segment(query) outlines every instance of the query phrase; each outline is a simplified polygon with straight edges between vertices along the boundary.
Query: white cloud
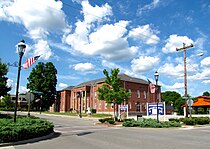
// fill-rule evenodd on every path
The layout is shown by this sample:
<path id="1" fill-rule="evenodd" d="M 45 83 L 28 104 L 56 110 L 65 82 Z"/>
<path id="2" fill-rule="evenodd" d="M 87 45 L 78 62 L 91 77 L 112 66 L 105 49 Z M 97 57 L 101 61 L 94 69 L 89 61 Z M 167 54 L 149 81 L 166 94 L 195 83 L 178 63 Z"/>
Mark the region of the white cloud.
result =
<path id="1" fill-rule="evenodd" d="M 40 57 L 46 60 L 50 58 L 49 57 L 53 55 L 53 54 L 49 46 L 47 41 L 43 40 L 39 40 L 37 44 L 34 45 L 34 50 L 35 48 L 34 53 L 33 55 L 35 56 L 40 55 L 42 56 Z"/>
<path id="2" fill-rule="evenodd" d="M 121 65 L 116 64 L 116 63 L 105 60 L 102 60 L 102 66 L 112 69 L 117 68 L 119 68 L 120 72 L 121 73 L 123 73 L 128 70 L 126 68 L 121 66 Z"/>
<path id="3" fill-rule="evenodd" d="M 20 86 L 19 89 L 20 94 L 21 93 L 25 93 L 29 91 L 29 89 L 28 89 L 24 86 Z"/>
<path id="4" fill-rule="evenodd" d="M 139 73 L 151 70 L 155 64 L 159 62 L 161 60 L 157 57 L 143 56 L 141 56 L 137 59 L 134 59 L 130 62 L 132 63 L 131 66 L 132 71 L 137 72 L 141 72 Z"/>
<path id="5" fill-rule="evenodd" d="M 26 29 L 29 37 L 34 40 L 34 42 L 38 45 L 40 45 L 40 41 L 45 40 L 47 40 L 48 36 L 52 33 L 55 34 L 61 34 L 67 32 L 69 32 L 69 26 L 66 22 L 65 17 L 66 17 L 63 11 L 62 10 L 62 1 L 46 0 L 39 2 L 35 0 L 17 0 L 15 1 L 11 0 L 7 0 L 9 1 L 4 1 L 0 3 L 1 4 L 0 11 L 0 20 L 2 20 L 14 23 L 22 24 Z M 45 45 L 46 48 L 47 46 L 47 52 L 43 57 L 44 59 L 48 59 L 52 54 L 50 49 L 49 46 Z M 37 51 L 34 52 L 37 53 Z"/>
<path id="6" fill-rule="evenodd" d="M 164 89 L 165 88 L 168 90 L 174 90 L 184 88 L 184 83 L 180 83 L 176 82 L 175 84 L 171 85 L 164 85 Z"/>
<path id="7" fill-rule="evenodd" d="M 74 69 L 77 71 L 82 71 L 82 72 L 86 71 L 90 71 L 94 70 L 95 66 L 93 64 L 89 63 L 79 63 L 75 65 L 74 64 Z"/>
<path id="8" fill-rule="evenodd" d="M 9 79 L 7 81 L 7 85 L 8 87 L 12 87 L 14 82 L 13 80 Z"/>
<path id="9" fill-rule="evenodd" d="M 210 84 L 210 79 L 209 80 L 205 80 L 201 82 L 205 84 Z"/>
<path id="10" fill-rule="evenodd" d="M 201 67 L 210 67 L 210 57 L 207 57 L 205 58 L 201 61 Z"/>
<path id="11" fill-rule="evenodd" d="M 119 21 L 113 25 L 111 24 L 106 24 L 97 29 L 96 31 L 88 34 L 89 29 L 88 31 L 87 26 L 84 30 L 84 26 L 79 26 L 81 25 L 76 24 L 76 28 L 75 33 L 71 34 L 67 36 L 66 41 L 69 45 L 71 45 L 74 50 L 82 53 L 86 55 L 100 55 L 107 60 L 119 60 L 128 59 L 132 57 L 137 51 L 138 48 L 133 46 L 129 48 L 129 44 L 127 40 L 124 36 L 127 31 L 126 26 L 127 26 L 129 22 L 127 21 Z M 83 32 L 77 32 L 77 30 L 81 30 L 82 28 Z"/>
<path id="12" fill-rule="evenodd" d="M 100 7 L 96 5 L 95 7 L 91 6 L 88 1 L 89 0 L 83 0 L 81 4 L 83 8 L 82 12 L 84 15 L 84 22 L 87 23 L 91 23 L 97 21 L 102 21 L 102 19 L 106 19 L 106 16 L 111 15 L 112 15 L 112 9 L 107 3 Z"/>
<path id="13" fill-rule="evenodd" d="M 147 12 L 152 10 L 159 6 L 160 2 L 160 0 L 153 0 L 151 3 L 139 8 L 137 11 L 137 15 L 139 15 L 139 16 L 143 14 L 145 12 Z"/>
<path id="14" fill-rule="evenodd" d="M 192 40 L 186 36 L 178 36 L 175 34 L 171 35 L 170 35 L 168 39 L 165 41 L 167 41 L 166 45 L 162 48 L 162 50 L 164 53 L 168 53 L 177 52 L 176 49 L 177 48 L 183 47 L 183 43 L 187 44 L 185 45 L 187 46 L 191 44 L 193 44 L 193 40 Z"/>
<path id="15" fill-rule="evenodd" d="M 194 75 L 188 77 L 188 79 L 195 80 L 206 80 L 204 81 L 202 82 L 208 82 L 206 81 L 210 80 L 210 76 L 209 78 L 210 74 L 210 70 L 209 69 L 205 69 L 201 72 L 199 72 Z"/>
<path id="16" fill-rule="evenodd" d="M 138 28 L 135 28 L 130 31 L 128 36 L 136 40 L 143 40 L 143 42 L 149 45 L 156 44 L 160 41 L 160 38 L 155 34 L 159 32 L 154 30 L 153 30 L 149 24 L 146 25 L 137 27 Z"/>
<path id="17" fill-rule="evenodd" d="M 34 40 L 35 39 L 42 37 L 43 38 L 51 32 L 56 32 L 63 31 L 63 29 L 66 29 L 68 25 L 66 24 L 65 19 L 65 15 L 61 9 L 62 9 L 62 1 L 47 0 L 40 2 L 35 1 L 37 0 L 19 0 L 17 1 L 10 1 L 10 5 L 3 4 L 2 8 L 5 16 L 6 16 L 5 20 L 10 22 L 23 24 L 28 31 L 28 32 Z"/>
<path id="18" fill-rule="evenodd" d="M 62 88 L 64 88 L 68 87 L 68 85 L 64 83 L 59 83 L 59 85 L 58 86 Z"/>
<path id="19" fill-rule="evenodd" d="M 165 76 L 178 77 L 178 78 L 183 76 L 184 74 L 183 69 L 184 71 L 183 65 L 179 64 L 175 66 L 173 66 L 175 65 L 171 63 L 168 63 L 164 64 L 161 68 L 160 66 L 159 72 L 165 75 Z"/>

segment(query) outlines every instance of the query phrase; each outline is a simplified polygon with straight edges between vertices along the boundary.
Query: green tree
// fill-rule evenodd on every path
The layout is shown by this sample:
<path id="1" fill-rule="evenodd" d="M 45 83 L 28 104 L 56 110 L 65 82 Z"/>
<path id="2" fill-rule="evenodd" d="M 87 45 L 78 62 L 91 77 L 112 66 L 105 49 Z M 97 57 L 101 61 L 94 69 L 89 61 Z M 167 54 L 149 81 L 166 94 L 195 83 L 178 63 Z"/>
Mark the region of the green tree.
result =
<path id="1" fill-rule="evenodd" d="M 11 108 L 12 106 L 13 108 L 13 101 L 12 103 L 11 98 L 9 94 L 5 95 L 2 99 L 1 106 L 6 108 L 7 109 Z"/>
<path id="2" fill-rule="evenodd" d="M 105 82 L 102 86 L 102 88 L 98 88 L 97 92 L 99 93 L 98 95 L 98 99 L 100 100 L 104 100 L 109 104 L 113 103 L 114 105 L 114 117 L 116 117 L 115 113 L 115 105 L 121 104 L 122 102 L 127 101 L 130 96 L 130 93 L 125 91 L 126 90 L 122 87 L 122 83 L 118 77 L 119 70 L 120 69 L 116 68 L 112 70 L 111 69 L 111 74 L 110 76 L 108 72 L 105 68 L 103 71 L 103 72 L 106 77 Z"/>
<path id="3" fill-rule="evenodd" d="M 177 99 L 181 97 L 182 96 L 178 93 L 174 91 L 167 91 L 162 93 L 161 92 L 161 97 L 162 101 L 164 101 L 166 105 L 169 105 L 174 104 Z"/>
<path id="4" fill-rule="evenodd" d="M 203 92 L 203 96 L 210 96 L 210 94 L 207 90 L 206 92 Z"/>
<path id="5" fill-rule="evenodd" d="M 8 72 L 8 68 L 6 64 L 2 63 L 1 58 L 0 61 L 0 97 L 6 95 L 7 95 L 7 94 L 11 89 L 12 88 L 7 86 L 7 82 L 8 78 L 6 76 Z"/>
<path id="6" fill-rule="evenodd" d="M 39 94 L 35 94 L 35 99 L 38 98 L 42 98 L 41 99 L 40 104 L 43 110 L 47 110 L 54 102 L 56 93 L 57 76 L 57 70 L 53 64 L 52 62 L 47 62 L 45 65 L 43 62 L 39 62 L 32 70 L 28 78 L 27 88 L 31 90 L 31 91 L 42 92 L 42 93 L 41 97 L 40 96 Z M 32 105 L 33 107 L 33 102 Z"/>
<path id="7" fill-rule="evenodd" d="M 161 94 L 161 98 L 163 102 L 165 102 L 166 105 L 173 105 L 174 111 L 177 112 L 179 113 L 177 114 L 182 114 L 183 112 L 183 108 L 181 107 L 185 102 L 182 98 L 180 94 L 174 91 L 167 91 L 162 93 Z"/>

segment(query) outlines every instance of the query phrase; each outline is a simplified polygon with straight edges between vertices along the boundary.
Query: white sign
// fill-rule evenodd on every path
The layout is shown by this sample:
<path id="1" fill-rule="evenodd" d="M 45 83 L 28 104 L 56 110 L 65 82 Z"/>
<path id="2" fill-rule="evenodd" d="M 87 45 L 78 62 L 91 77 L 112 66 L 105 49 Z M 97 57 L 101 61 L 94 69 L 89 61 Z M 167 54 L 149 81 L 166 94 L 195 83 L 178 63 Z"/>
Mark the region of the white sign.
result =
<path id="1" fill-rule="evenodd" d="M 120 110 L 127 110 L 128 106 L 127 108 L 127 104 L 126 106 L 120 106 Z"/>
<path id="2" fill-rule="evenodd" d="M 192 99 L 188 99 L 187 102 L 188 106 L 192 106 L 193 104 L 193 100 Z"/>

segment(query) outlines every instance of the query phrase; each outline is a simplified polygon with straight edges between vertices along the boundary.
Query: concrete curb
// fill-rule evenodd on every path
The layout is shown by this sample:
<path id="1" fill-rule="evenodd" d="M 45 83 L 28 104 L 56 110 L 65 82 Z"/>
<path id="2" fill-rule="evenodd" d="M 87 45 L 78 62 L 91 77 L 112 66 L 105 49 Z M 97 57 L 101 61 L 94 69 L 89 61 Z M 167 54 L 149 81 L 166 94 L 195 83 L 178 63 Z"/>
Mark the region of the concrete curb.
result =
<path id="1" fill-rule="evenodd" d="M 0 143 L 0 147 L 11 146 L 23 144 L 36 142 L 47 139 L 53 138 L 54 135 L 55 137 L 55 132 L 53 132 L 49 134 L 48 135 L 36 138 L 32 138 L 32 139 L 25 140 L 14 142 L 4 143 Z"/>

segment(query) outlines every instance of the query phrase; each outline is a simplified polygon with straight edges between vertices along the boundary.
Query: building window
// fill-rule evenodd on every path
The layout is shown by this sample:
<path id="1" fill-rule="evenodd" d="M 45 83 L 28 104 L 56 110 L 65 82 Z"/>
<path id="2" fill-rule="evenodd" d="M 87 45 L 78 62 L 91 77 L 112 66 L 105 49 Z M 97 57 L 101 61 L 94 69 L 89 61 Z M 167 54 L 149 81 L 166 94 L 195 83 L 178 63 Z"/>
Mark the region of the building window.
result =
<path id="1" fill-rule="evenodd" d="M 146 91 L 144 91 L 144 99 L 146 99 Z"/>
<path id="2" fill-rule="evenodd" d="M 137 98 L 140 98 L 140 92 L 141 91 L 137 90 Z"/>

